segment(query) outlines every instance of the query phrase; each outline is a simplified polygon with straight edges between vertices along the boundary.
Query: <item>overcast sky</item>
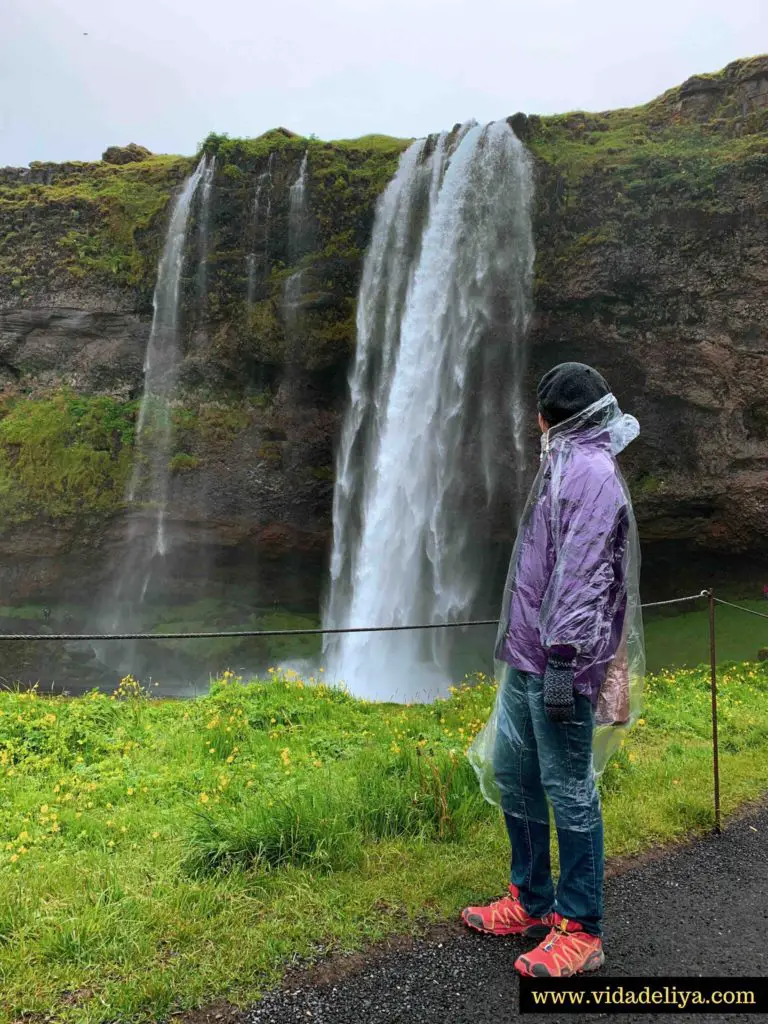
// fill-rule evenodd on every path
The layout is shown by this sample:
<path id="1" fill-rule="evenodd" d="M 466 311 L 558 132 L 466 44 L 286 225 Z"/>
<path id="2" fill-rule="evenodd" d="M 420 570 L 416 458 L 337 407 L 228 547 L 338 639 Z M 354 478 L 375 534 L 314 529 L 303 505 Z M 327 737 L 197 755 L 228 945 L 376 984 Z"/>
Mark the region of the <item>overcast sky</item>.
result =
<path id="1" fill-rule="evenodd" d="M 31 160 L 98 159 L 107 145 L 137 142 L 156 152 L 192 153 L 210 130 L 251 137 L 278 125 L 326 139 L 355 137 L 372 132 L 417 137 L 473 116 L 483 122 L 516 112 L 549 113 L 578 109 L 599 110 L 645 102 L 694 73 L 717 70 L 735 58 L 768 51 L 768 0 L 459 0 L 108 0 L 0 0 L 0 165 L 25 165 Z"/>

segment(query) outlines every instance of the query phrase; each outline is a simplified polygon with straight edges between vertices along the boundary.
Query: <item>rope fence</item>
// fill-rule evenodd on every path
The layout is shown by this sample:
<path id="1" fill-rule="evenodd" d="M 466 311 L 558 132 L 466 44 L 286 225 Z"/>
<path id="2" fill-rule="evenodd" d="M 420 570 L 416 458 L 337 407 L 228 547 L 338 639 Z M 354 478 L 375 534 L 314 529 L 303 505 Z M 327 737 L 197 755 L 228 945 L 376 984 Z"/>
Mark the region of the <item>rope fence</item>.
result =
<path id="1" fill-rule="evenodd" d="M 484 626 L 496 626 L 499 619 L 486 619 L 455 622 L 411 625 L 269 630 L 251 630 L 175 633 L 123 633 L 101 634 L 96 633 L 78 634 L 0 634 L 0 645 L 4 641 L 73 641 L 140 640 L 170 640 L 264 637 L 279 637 L 357 633 L 371 633 Z M 708 599 L 712 739 L 714 820 L 714 832 L 721 834 L 720 781 L 718 735 L 716 637 L 715 609 L 718 604 L 768 620 L 767 614 L 716 597 L 713 590 L 705 589 L 696 594 L 660 601 L 644 603 L 640 607 L 647 609 Z"/>
<path id="2" fill-rule="evenodd" d="M 768 614 L 759 612 L 753 609 L 747 608 L 741 605 L 735 604 L 715 597 L 714 599 L 715 603 L 723 605 L 761 618 L 768 619 Z"/>
<path id="3" fill-rule="evenodd" d="M 109 633 L 64 634 L 60 633 L 12 634 L 0 634 L 0 641 L 63 641 L 142 640 L 196 639 L 275 637 L 387 632 L 484 626 L 498 625 L 498 619 L 488 619 L 429 624 L 333 628 L 322 628 L 196 632 Z M 697 594 L 663 601 L 645 603 L 640 606 L 645 609 L 693 601 L 708 597 L 710 591 L 704 590 Z"/>

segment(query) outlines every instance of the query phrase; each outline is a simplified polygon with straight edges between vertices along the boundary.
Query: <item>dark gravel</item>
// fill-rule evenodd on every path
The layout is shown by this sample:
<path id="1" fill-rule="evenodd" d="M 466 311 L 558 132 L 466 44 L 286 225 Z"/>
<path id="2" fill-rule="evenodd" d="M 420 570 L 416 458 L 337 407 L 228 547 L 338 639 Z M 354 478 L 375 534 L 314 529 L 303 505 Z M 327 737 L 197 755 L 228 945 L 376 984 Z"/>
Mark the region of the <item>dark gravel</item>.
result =
<path id="1" fill-rule="evenodd" d="M 658 858 L 632 867 L 606 880 L 605 965 L 599 977 L 724 976 L 768 976 L 768 809 L 759 810 L 728 824 L 723 836 L 710 836 Z M 290 977 L 282 989 L 268 994 L 241 1019 L 243 1024 L 483 1024 L 500 1024 L 518 1016 L 518 983 L 512 964 L 518 954 L 532 945 L 514 937 L 497 939 L 451 926 L 432 939 L 410 941 L 345 961 L 343 957 Z M 768 1015 L 722 1014 L 615 1015 L 618 1021 L 755 1021 L 768 1019 Z M 561 1018 L 572 1022 L 605 1019 L 609 1014 L 580 1014 Z M 522 1020 L 556 1022 L 559 1014 L 523 1016 Z"/>

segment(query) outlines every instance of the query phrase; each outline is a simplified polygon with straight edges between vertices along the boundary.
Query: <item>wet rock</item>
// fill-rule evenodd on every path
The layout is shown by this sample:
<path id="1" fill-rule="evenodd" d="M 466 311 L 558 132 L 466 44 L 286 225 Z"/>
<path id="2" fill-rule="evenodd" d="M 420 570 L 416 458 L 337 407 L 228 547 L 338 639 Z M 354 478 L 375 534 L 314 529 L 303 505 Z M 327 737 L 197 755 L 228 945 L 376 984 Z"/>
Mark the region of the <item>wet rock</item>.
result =
<path id="1" fill-rule="evenodd" d="M 34 307 L 0 310 L 0 361 L 17 381 L 26 387 L 44 387 L 64 382 L 74 390 L 92 394 L 133 395 L 141 391 L 143 376 L 143 358 L 149 331 L 148 320 L 135 314 L 61 307 Z"/>

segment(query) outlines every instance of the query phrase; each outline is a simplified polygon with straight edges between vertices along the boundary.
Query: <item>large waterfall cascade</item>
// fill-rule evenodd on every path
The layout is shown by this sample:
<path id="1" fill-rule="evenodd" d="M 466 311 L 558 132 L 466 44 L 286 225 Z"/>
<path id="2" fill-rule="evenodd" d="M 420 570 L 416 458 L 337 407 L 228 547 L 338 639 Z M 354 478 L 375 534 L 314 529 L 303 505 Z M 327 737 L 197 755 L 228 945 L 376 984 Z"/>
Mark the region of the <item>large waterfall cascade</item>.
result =
<path id="1" fill-rule="evenodd" d="M 505 121 L 484 126 L 468 123 L 455 132 L 415 142 L 403 155 L 397 172 L 379 202 L 358 296 L 356 359 L 349 378 L 349 397 L 337 460 L 331 576 L 323 623 L 335 628 L 453 622 L 467 617 L 478 604 L 495 607 L 499 595 L 483 595 L 493 519 L 505 494 L 515 493 L 524 463 L 525 412 L 521 389 L 526 360 L 526 335 L 530 318 L 534 251 L 530 213 L 533 189 L 531 159 Z M 445 692 L 452 678 L 453 629 L 347 634 L 327 639 L 325 647 L 329 677 L 345 683 L 355 695 L 376 699 L 428 699 Z"/>

